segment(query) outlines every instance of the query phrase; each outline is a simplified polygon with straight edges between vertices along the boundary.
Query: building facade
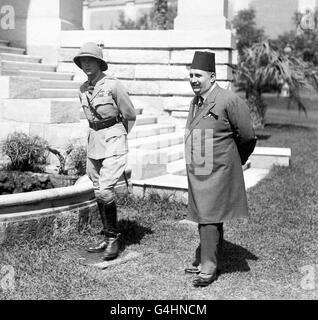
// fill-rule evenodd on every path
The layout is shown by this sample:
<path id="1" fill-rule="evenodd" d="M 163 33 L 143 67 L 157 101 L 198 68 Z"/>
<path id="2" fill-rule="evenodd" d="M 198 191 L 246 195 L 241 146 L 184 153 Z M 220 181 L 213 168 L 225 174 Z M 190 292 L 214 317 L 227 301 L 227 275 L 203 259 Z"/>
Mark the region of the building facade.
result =
<path id="1" fill-rule="evenodd" d="M 293 18 L 295 12 L 299 11 L 304 13 L 307 9 L 314 10 L 318 4 L 318 0 L 255 0 L 229 0 L 227 10 L 224 16 L 231 20 L 239 10 L 246 9 L 251 7 L 255 9 L 256 13 L 256 22 L 258 27 L 264 28 L 265 32 L 269 37 L 274 38 L 283 33 L 295 29 Z M 83 16 L 83 21 L 84 29 L 90 30 L 109 29 L 114 29 L 119 21 L 120 12 L 125 13 L 125 17 L 135 21 L 144 14 L 149 12 L 153 6 L 154 0 L 92 0 L 88 1 L 84 1 Z M 178 0 L 169 0 L 169 4 L 177 5 Z"/>
<path id="2" fill-rule="evenodd" d="M 154 4 L 154 0 L 93 0 L 89 1 L 85 0 L 83 4 L 83 21 L 84 29 L 91 30 L 103 30 L 116 29 L 116 26 L 119 22 L 119 18 L 121 13 L 125 14 L 125 18 L 130 20 L 135 21 L 142 16 L 147 13 L 149 13 Z M 173 4 L 176 5 L 178 0 L 168 0 L 169 5 Z"/>
<path id="3" fill-rule="evenodd" d="M 256 21 L 257 27 L 261 27 L 265 29 L 265 34 L 271 38 L 276 38 L 283 33 L 296 29 L 293 19 L 295 12 L 300 11 L 298 12 L 305 13 L 307 9 L 314 11 L 318 4 L 318 0 L 265 0 L 229 0 L 229 19 L 232 19 L 238 11 L 243 9 L 254 8 L 256 13 Z"/>

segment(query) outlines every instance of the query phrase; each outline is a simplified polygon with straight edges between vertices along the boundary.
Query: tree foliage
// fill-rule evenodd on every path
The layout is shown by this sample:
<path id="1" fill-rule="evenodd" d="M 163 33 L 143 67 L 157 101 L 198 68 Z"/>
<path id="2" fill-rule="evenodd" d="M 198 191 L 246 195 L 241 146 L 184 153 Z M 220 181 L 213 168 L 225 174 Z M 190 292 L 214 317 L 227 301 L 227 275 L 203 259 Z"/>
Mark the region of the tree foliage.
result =
<path id="1" fill-rule="evenodd" d="M 132 20 L 124 16 L 126 15 L 122 11 L 119 16 L 119 21 L 115 28 L 115 29 L 124 30 L 164 30 L 173 29 L 174 24 L 174 20 L 177 14 L 177 6 L 175 2 L 169 4 L 167 0 L 155 0 L 154 6 L 152 8 L 149 13 L 146 13 L 141 16 L 135 21 Z"/>
<path id="2" fill-rule="evenodd" d="M 302 30 L 300 27 L 300 23 L 302 16 L 301 12 L 296 12 L 293 17 L 295 28 L 296 29 L 289 32 L 285 32 L 272 42 L 275 47 L 281 52 L 289 48 L 291 54 L 297 57 L 302 59 L 307 62 L 311 62 L 313 65 L 318 66 L 318 34 L 317 30 Z M 316 9 L 313 15 L 316 22 L 318 19 L 318 9 Z"/>
<path id="3" fill-rule="evenodd" d="M 309 64 L 294 56 L 279 52 L 272 47 L 268 41 L 254 44 L 251 48 L 245 48 L 241 57 L 240 57 L 236 72 L 236 85 L 239 91 L 244 91 L 252 113 L 258 113 L 254 115 L 256 120 L 256 127 L 262 127 L 265 122 L 266 105 L 263 100 L 262 95 L 267 92 L 280 92 L 283 84 L 287 83 L 289 88 L 290 99 L 295 101 L 299 109 L 306 113 L 306 109 L 301 100 L 300 93 L 301 88 L 308 87 L 312 85 L 317 87 L 317 79 L 314 72 L 311 74 Z"/>
<path id="4" fill-rule="evenodd" d="M 233 21 L 233 25 L 236 30 L 237 39 L 237 47 L 239 55 L 235 73 L 235 85 L 239 91 L 245 92 L 245 97 L 250 108 L 254 124 L 254 127 L 263 127 L 265 123 L 266 105 L 262 95 L 267 92 L 275 92 L 280 93 L 283 85 L 287 86 L 289 90 L 289 104 L 293 101 L 295 101 L 299 109 L 306 113 L 306 109 L 301 99 L 300 92 L 302 88 L 318 87 L 318 80 L 317 73 L 314 68 L 312 56 L 306 56 L 306 52 L 305 47 L 309 48 L 308 35 L 304 35 L 300 38 L 296 33 L 297 32 L 285 34 L 274 41 L 265 39 L 263 30 L 256 27 L 255 18 L 255 13 L 253 9 L 239 11 Z M 299 22 L 299 15 L 295 14 L 294 20 Z M 287 45 L 291 46 L 290 50 L 286 50 Z M 311 35 L 312 38 L 318 35 Z"/>
<path id="5" fill-rule="evenodd" d="M 166 0 L 155 0 L 153 11 L 154 11 L 154 23 L 153 25 L 155 29 L 165 30 L 167 29 L 168 21 L 168 15 L 167 17 L 168 9 L 168 1 Z"/>
<path id="6" fill-rule="evenodd" d="M 240 55 L 243 54 L 243 50 L 252 46 L 252 45 L 261 41 L 265 38 L 264 33 L 264 29 L 256 27 L 255 16 L 255 11 L 252 7 L 251 9 L 240 10 L 237 14 L 232 21 L 232 26 L 235 31 L 235 33 L 237 40 L 237 49 Z"/>

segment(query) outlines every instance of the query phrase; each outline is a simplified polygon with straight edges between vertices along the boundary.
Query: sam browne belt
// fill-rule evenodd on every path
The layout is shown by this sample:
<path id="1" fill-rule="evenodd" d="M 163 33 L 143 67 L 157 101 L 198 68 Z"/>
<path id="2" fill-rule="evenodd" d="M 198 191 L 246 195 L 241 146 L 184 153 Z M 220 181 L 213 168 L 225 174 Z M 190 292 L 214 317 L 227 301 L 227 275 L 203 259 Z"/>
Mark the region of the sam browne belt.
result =
<path id="1" fill-rule="evenodd" d="M 91 122 L 93 121 L 89 121 L 89 126 L 90 128 L 95 130 L 96 131 L 113 126 L 114 125 L 117 123 L 118 123 L 121 121 L 117 118 L 119 117 L 113 117 L 113 118 L 105 120 L 97 121 Z"/>

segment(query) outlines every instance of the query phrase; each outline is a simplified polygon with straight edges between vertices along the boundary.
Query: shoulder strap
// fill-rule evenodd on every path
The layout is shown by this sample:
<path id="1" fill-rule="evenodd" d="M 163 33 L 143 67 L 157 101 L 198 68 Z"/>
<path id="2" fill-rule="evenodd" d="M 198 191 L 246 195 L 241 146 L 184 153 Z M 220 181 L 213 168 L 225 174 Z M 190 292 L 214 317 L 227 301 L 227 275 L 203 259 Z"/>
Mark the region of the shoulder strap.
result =
<path id="1" fill-rule="evenodd" d="M 97 118 L 100 120 L 102 120 L 103 119 L 101 115 L 95 110 L 91 104 L 90 100 L 86 93 L 85 94 L 87 98 L 88 104 L 88 105 L 92 114 Z"/>

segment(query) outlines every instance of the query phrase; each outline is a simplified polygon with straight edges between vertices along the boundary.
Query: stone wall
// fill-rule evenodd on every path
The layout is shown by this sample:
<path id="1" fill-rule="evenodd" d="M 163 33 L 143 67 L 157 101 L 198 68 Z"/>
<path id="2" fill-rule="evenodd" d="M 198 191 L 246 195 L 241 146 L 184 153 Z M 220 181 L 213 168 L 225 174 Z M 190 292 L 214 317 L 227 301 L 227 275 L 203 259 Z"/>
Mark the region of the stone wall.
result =
<path id="1" fill-rule="evenodd" d="M 71 61 L 83 43 L 89 41 L 104 41 L 104 58 L 109 64 L 108 74 L 116 77 L 121 80 L 139 107 L 143 108 L 143 113 L 162 114 L 165 109 L 188 106 L 193 93 L 189 83 L 189 68 L 195 50 L 208 50 L 216 53 L 216 74 L 218 83 L 225 88 L 230 88 L 233 78 L 232 74 L 233 52 L 233 38 L 230 30 L 224 30 L 219 32 L 201 33 L 194 31 L 138 31 L 106 31 L 62 31 L 61 36 L 61 48 L 59 54 L 58 71 L 75 72 L 74 80 L 81 81 L 86 80 L 85 74 Z"/>
<path id="2" fill-rule="evenodd" d="M 0 84 L 1 88 L 0 97 L 0 139 L 4 139 L 9 134 L 15 131 L 21 131 L 28 134 L 39 135 L 48 141 L 52 147 L 64 148 L 67 144 L 77 142 L 86 143 L 87 130 L 86 125 L 80 122 L 79 104 L 77 100 L 57 99 L 40 99 L 40 78 L 29 78 L 17 76 L 0 76 Z"/>
<path id="3" fill-rule="evenodd" d="M 80 230 L 89 224 L 92 220 L 97 218 L 98 216 L 96 201 L 83 202 L 81 205 L 71 205 L 60 208 L 52 208 L 40 210 L 23 214 L 1 214 L 0 219 L 0 244 L 5 242 L 25 240 L 31 240 L 37 237 L 44 236 L 56 236 L 77 230 Z"/>

